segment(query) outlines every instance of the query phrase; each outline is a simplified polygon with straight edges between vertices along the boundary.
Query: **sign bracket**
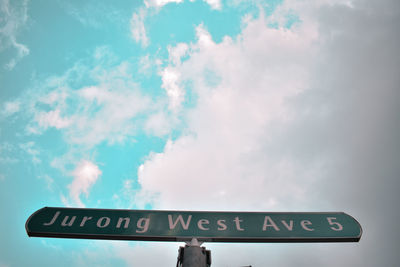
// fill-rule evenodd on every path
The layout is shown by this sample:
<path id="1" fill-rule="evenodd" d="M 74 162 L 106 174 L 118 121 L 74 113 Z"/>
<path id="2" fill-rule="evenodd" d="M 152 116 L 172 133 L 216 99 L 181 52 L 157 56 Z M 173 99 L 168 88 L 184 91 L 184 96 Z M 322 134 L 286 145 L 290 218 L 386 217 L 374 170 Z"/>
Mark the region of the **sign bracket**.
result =
<path id="1" fill-rule="evenodd" d="M 180 247 L 178 252 L 178 256 L 177 263 L 176 267 L 211 267 L 211 251 L 206 249 L 205 247 L 201 247 L 202 242 L 198 242 L 197 238 L 192 238 L 190 242 L 186 242 L 185 247 Z"/>

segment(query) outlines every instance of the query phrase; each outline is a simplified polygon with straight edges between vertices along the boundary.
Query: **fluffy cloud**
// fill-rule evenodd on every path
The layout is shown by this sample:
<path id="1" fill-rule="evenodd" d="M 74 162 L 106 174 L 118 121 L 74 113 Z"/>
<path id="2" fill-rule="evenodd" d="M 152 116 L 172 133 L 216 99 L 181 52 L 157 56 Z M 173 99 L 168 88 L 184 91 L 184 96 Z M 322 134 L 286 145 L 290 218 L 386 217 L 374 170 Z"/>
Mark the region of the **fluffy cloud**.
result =
<path id="1" fill-rule="evenodd" d="M 29 122 L 26 128 L 28 134 L 33 135 L 45 134 L 48 129 L 55 129 L 60 133 L 60 137 L 68 144 L 68 148 L 64 155 L 56 157 L 51 161 L 51 166 L 59 170 L 65 175 L 69 175 L 71 171 L 71 165 L 76 163 L 78 159 L 91 157 L 96 146 L 103 143 L 111 145 L 117 143 L 132 142 L 137 134 L 149 133 L 158 136 L 168 135 L 174 124 L 173 118 L 167 111 L 167 101 L 154 99 L 149 95 L 143 94 L 141 89 L 134 79 L 131 65 L 126 62 L 115 63 L 115 55 L 105 47 L 99 47 L 90 62 L 79 62 L 61 76 L 53 76 L 40 82 L 16 102 L 25 107 L 21 112 L 24 118 L 28 118 Z M 90 188 L 96 181 L 101 172 L 97 167 L 89 162 L 83 161 L 73 173 L 74 181 L 68 188 L 70 192 L 69 197 L 61 196 L 63 202 L 67 205 L 77 204 L 82 207 L 81 194 L 88 194 Z M 34 161 L 38 161 L 38 156 L 32 146 L 26 144 L 22 147 L 32 156 Z M 17 108 L 13 108 L 11 103 L 11 107 L 7 113 L 17 112 Z"/>
<path id="2" fill-rule="evenodd" d="M 88 198 L 91 187 L 95 184 L 102 172 L 95 164 L 90 161 L 85 160 L 81 160 L 77 165 L 75 170 L 72 173 L 73 179 L 72 183 L 68 186 L 69 190 L 69 194 L 73 203 L 80 207 L 85 207 L 80 197 L 82 193 Z"/>
<path id="3" fill-rule="evenodd" d="M 145 0 L 145 3 L 146 7 L 161 7 L 167 4 L 172 3 L 180 3 L 184 1 L 182 0 Z"/>
<path id="4" fill-rule="evenodd" d="M 133 136 L 144 127 L 159 136 L 167 133 L 169 128 L 164 125 L 158 118 L 169 118 L 163 114 L 164 104 L 153 101 L 150 96 L 142 94 L 140 88 L 131 75 L 131 70 L 127 61 L 116 66 L 109 68 L 102 63 L 92 69 L 85 69 L 81 67 L 75 67 L 60 77 L 50 77 L 35 94 L 28 94 L 27 99 L 22 100 L 28 107 L 33 118 L 27 128 L 28 133 L 39 134 L 50 128 L 60 129 L 68 143 L 90 148 L 102 142 L 115 143 L 121 143 Z M 93 85 L 73 88 L 74 82 L 80 78 L 76 78 L 77 73 L 86 75 L 93 78 Z M 149 117 L 152 122 L 146 122 Z M 108 60 L 101 57 L 101 61 Z"/>
<path id="5" fill-rule="evenodd" d="M 221 1 L 219 0 L 204 0 L 205 2 L 209 4 L 211 8 L 216 9 L 221 9 L 222 5 L 221 6 Z"/>
<path id="6" fill-rule="evenodd" d="M 162 81 L 162 86 L 166 91 L 169 98 L 169 108 L 172 110 L 177 110 L 180 108 L 181 104 L 184 99 L 184 92 L 183 90 L 178 83 L 180 78 L 180 72 L 175 69 L 176 68 L 170 67 L 168 67 L 163 69 L 161 73 Z"/>
<path id="7" fill-rule="evenodd" d="M 130 22 L 130 28 L 132 37 L 136 42 L 141 44 L 143 48 L 149 45 L 150 41 L 148 37 L 147 30 L 145 24 L 147 17 L 157 13 L 159 9 L 168 4 L 173 3 L 179 4 L 185 1 L 183 0 L 144 0 L 145 8 L 140 8 L 138 11 L 133 13 Z M 219 0 L 203 0 L 213 9 L 218 10 L 222 8 L 221 1 Z M 192 2 L 195 0 L 189 0 Z"/>
<path id="8" fill-rule="evenodd" d="M 60 110 L 56 109 L 48 112 L 42 112 L 38 114 L 36 119 L 38 122 L 39 126 L 40 126 L 45 129 L 49 128 L 50 127 L 56 127 L 54 128 L 60 129 L 64 128 L 70 125 L 71 121 L 67 119 L 60 116 Z"/>
<path id="9" fill-rule="evenodd" d="M 145 3 L 146 7 L 155 7 L 159 8 L 170 3 L 181 3 L 185 1 L 183 0 L 145 0 Z M 202 0 L 205 2 L 210 5 L 211 8 L 216 9 L 220 9 L 221 7 L 221 1 L 219 0 Z M 195 0 L 189 0 L 192 2 Z"/>
<path id="10" fill-rule="evenodd" d="M 167 208 L 209 208 L 209 203 L 214 203 L 212 209 L 231 208 L 230 203 L 235 202 L 235 207 L 258 209 L 273 209 L 285 204 L 304 201 L 304 195 L 313 180 L 312 173 L 322 162 L 309 162 L 307 168 L 300 162 L 289 157 L 268 151 L 268 147 L 273 147 L 273 141 L 278 131 L 292 120 L 294 115 L 286 102 L 305 90 L 309 84 L 309 58 L 314 56 L 314 44 L 317 35 L 314 28 L 306 26 L 295 31 L 269 28 L 265 17 L 262 13 L 259 19 L 249 19 L 241 35 L 234 40 L 226 36 L 221 43 L 215 43 L 202 24 L 196 29 L 198 41 L 190 46 L 190 58 L 182 62 L 177 59 L 188 48 L 182 49 L 182 44 L 170 49 L 171 66 L 167 66 L 163 72 L 174 73 L 169 80 L 163 78 L 163 84 L 167 91 L 179 92 L 177 84 L 191 81 L 197 97 L 197 106 L 187 113 L 188 129 L 189 134 L 169 142 L 163 153 L 151 155 L 149 160 L 142 165 L 139 172 L 139 178 L 144 194 L 148 196 L 148 192 L 154 192 L 158 199 L 152 199 L 156 207 Z M 207 194 L 208 201 L 198 201 Z M 183 198 L 184 202 L 179 201 L 177 195 Z M 299 179 L 303 181 L 302 186 L 298 184 Z M 287 188 L 283 192 L 280 188 Z"/>
<path id="11" fill-rule="evenodd" d="M 5 103 L 4 103 L 2 111 L 2 115 L 4 115 L 6 117 L 10 116 L 16 113 L 20 110 L 20 102 L 18 101 L 10 101 Z"/>
<path id="12" fill-rule="evenodd" d="M 25 45 L 22 44 L 17 41 L 17 36 L 22 27 L 26 24 L 28 18 L 27 13 L 27 9 L 28 1 L 23 1 L 19 4 L 11 3 L 7 0 L 1 0 L 0 3 L 0 52 L 11 47 L 17 52 L 9 61 L 5 66 L 6 69 L 12 70 L 18 62 L 24 57 L 29 54 L 29 48 Z"/>
<path id="13" fill-rule="evenodd" d="M 137 12 L 132 14 L 132 16 L 130 22 L 131 32 L 133 39 L 138 43 L 142 43 L 140 44 L 144 47 L 148 46 L 149 42 L 149 40 L 147 36 L 145 24 L 145 19 L 147 15 L 147 10 L 143 8 L 142 8 Z"/>

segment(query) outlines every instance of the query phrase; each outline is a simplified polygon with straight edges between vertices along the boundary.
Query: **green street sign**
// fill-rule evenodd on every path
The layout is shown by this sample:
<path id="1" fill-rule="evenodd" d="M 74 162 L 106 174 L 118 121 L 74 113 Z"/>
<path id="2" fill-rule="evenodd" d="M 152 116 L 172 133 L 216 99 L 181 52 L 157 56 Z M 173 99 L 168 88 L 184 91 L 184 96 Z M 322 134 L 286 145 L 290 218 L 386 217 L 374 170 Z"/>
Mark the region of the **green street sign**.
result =
<path id="1" fill-rule="evenodd" d="M 26 223 L 26 230 L 29 236 L 44 237 L 127 240 L 162 241 L 189 241 L 194 237 L 203 242 L 358 242 L 362 234 L 361 226 L 354 218 L 342 212 L 308 212 L 304 213 L 290 212 L 217 212 L 189 211 L 125 210 L 70 208 L 45 207 L 32 214 Z"/>

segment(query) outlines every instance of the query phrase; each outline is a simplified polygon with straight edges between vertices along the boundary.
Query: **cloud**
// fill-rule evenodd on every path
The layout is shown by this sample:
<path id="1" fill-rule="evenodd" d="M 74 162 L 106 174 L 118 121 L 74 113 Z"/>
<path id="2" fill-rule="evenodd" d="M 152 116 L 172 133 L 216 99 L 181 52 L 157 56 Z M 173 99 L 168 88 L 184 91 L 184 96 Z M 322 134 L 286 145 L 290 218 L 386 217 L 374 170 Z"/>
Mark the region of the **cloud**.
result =
<path id="1" fill-rule="evenodd" d="M 171 65 L 166 67 L 163 74 L 163 86 L 167 91 L 178 92 L 182 90 L 178 84 L 190 81 L 197 98 L 197 106 L 187 112 L 188 134 L 168 143 L 163 153 L 152 154 L 139 170 L 138 174 L 143 193 L 147 197 L 152 191 L 156 197 L 150 199 L 157 208 L 207 208 L 213 202 L 212 209 L 222 209 L 231 208 L 230 203 L 235 202 L 236 208 L 273 209 L 296 202 L 304 204 L 307 191 L 313 182 L 313 171 L 323 166 L 323 160 L 304 163 L 287 155 L 268 152 L 268 147 L 273 147 L 274 136 L 291 121 L 294 115 L 286 102 L 305 90 L 309 84 L 308 71 L 311 67 L 308 61 L 313 55 L 316 34 L 313 28 L 301 28 L 296 31 L 269 28 L 265 17 L 262 13 L 259 19 L 248 20 L 241 35 L 234 40 L 226 36 L 221 43 L 215 43 L 205 28 L 201 25 L 196 28 L 198 41 L 190 46 L 189 58 L 181 63 L 174 54 L 175 50 L 171 48 Z M 210 73 L 218 78 L 216 83 L 210 80 Z M 204 195 L 208 196 L 208 201 L 199 201 Z M 172 94 L 168 96 L 183 96 L 183 93 Z M 183 198 L 184 202 L 179 201 L 177 195 Z M 301 178 L 302 186 L 297 183 Z M 171 104 L 182 102 L 176 100 Z M 285 192 L 278 188 L 286 188 Z"/>
<path id="2" fill-rule="evenodd" d="M 90 161 L 86 160 L 81 160 L 77 165 L 75 169 L 72 173 L 73 179 L 72 183 L 68 185 L 70 197 L 75 204 L 80 207 L 84 207 L 85 206 L 81 200 L 80 196 L 83 194 L 88 198 L 91 187 L 95 184 L 99 177 L 102 173 L 98 166 Z"/>
<path id="3" fill-rule="evenodd" d="M 35 148 L 35 143 L 31 141 L 26 143 L 20 144 L 20 148 L 24 151 L 29 155 L 32 157 L 32 162 L 35 164 L 41 163 L 41 159 L 39 157 L 40 153 L 38 149 Z"/>
<path id="4" fill-rule="evenodd" d="M 2 114 L 6 117 L 10 116 L 16 113 L 20 110 L 20 102 L 18 101 L 10 101 L 3 104 Z"/>
<path id="5" fill-rule="evenodd" d="M 39 179 L 43 180 L 46 184 L 48 190 L 52 192 L 54 191 L 54 179 L 48 175 L 47 174 L 43 174 L 45 175 L 39 176 Z"/>
<path id="6" fill-rule="evenodd" d="M 78 66 L 74 66 L 63 75 L 50 77 L 39 85 L 41 89 L 37 88 L 21 100 L 28 108 L 31 120 L 27 127 L 28 134 L 41 134 L 51 128 L 61 131 L 65 140 L 70 144 L 90 148 L 102 142 L 115 143 L 121 143 L 131 138 L 143 127 L 154 130 L 160 130 L 162 135 L 166 133 L 167 127 L 157 127 L 155 117 L 151 114 L 162 114 L 165 105 L 152 100 L 150 96 L 142 94 L 139 86 L 131 75 L 132 68 L 126 61 L 114 66 L 114 57 L 109 52 L 103 52 L 95 51 L 95 61 L 100 63 L 92 68 Z M 76 85 L 82 77 L 92 77 L 92 86 L 80 86 Z M 152 123 L 146 121 L 152 116 Z"/>
<path id="7" fill-rule="evenodd" d="M 169 46 L 167 47 L 169 56 L 169 61 L 173 63 L 175 65 L 179 65 L 181 62 L 182 57 L 186 56 L 188 52 L 189 48 L 188 44 L 184 43 L 178 43 L 175 47 Z"/>
<path id="8" fill-rule="evenodd" d="M 137 11 L 133 13 L 131 18 L 130 23 L 131 36 L 136 42 L 141 44 L 144 49 L 149 45 L 150 41 L 148 37 L 147 28 L 145 24 L 146 20 L 148 16 L 152 16 L 158 12 L 161 8 L 168 4 L 172 3 L 179 4 L 184 2 L 184 0 L 144 0 L 145 8 L 141 8 Z M 213 9 L 220 10 L 222 7 L 220 0 L 203 0 Z M 193 2 L 193 0 L 190 1 Z"/>
<path id="9" fill-rule="evenodd" d="M 118 208 L 124 209 L 128 208 L 129 209 L 135 208 L 137 207 L 136 198 L 135 196 L 138 190 L 137 189 L 137 184 L 135 180 L 131 179 L 128 179 L 123 181 L 123 186 L 120 192 L 114 194 L 113 196 L 113 200 Z"/>
<path id="10" fill-rule="evenodd" d="M 51 161 L 51 166 L 59 170 L 65 175 L 69 175 L 71 171 L 71 165 L 76 165 L 77 159 L 90 158 L 95 147 L 103 143 L 110 145 L 118 143 L 133 142 L 136 135 L 147 133 L 157 136 L 167 135 L 172 129 L 176 120 L 167 111 L 167 101 L 160 99 L 154 99 L 149 95 L 144 94 L 132 75 L 133 71 L 132 65 L 125 61 L 120 62 L 108 47 L 100 47 L 94 50 L 93 58 L 83 60 L 77 63 L 62 75 L 49 77 L 43 81 L 38 81 L 36 86 L 18 99 L 18 103 L 26 108 L 19 111 L 29 122 L 26 128 L 28 135 L 42 135 L 51 129 L 57 130 L 68 147 L 64 155 L 56 157 Z M 69 195 L 60 195 L 62 202 L 68 206 L 74 205 L 83 206 L 82 194 L 88 195 L 90 189 L 101 173 L 97 166 L 88 161 L 81 161 L 73 172 L 74 180 L 68 187 Z M 26 144 L 23 148 L 30 153 L 35 161 L 39 162 L 38 155 L 32 144 Z M 51 180 L 43 176 L 46 181 L 51 187 Z M 89 169 L 88 173 L 83 169 Z"/>
<path id="11" fill-rule="evenodd" d="M 142 8 L 137 12 L 132 14 L 131 20 L 130 21 L 130 25 L 132 37 L 136 42 L 141 44 L 143 48 L 144 47 L 147 47 L 149 44 L 149 39 L 148 39 L 145 25 L 145 21 L 147 14 L 147 10 L 143 8 Z"/>
<path id="12" fill-rule="evenodd" d="M 184 99 L 184 92 L 183 90 L 178 83 L 180 78 L 180 72 L 175 69 L 176 68 L 170 67 L 168 67 L 163 69 L 163 70 L 160 74 L 162 78 L 162 88 L 164 88 L 165 89 L 169 99 L 169 108 L 172 110 L 177 110 L 180 108 L 181 104 Z"/>
<path id="13" fill-rule="evenodd" d="M 36 119 L 38 122 L 39 126 L 43 128 L 44 129 L 46 129 L 50 127 L 54 127 L 58 129 L 60 129 L 65 128 L 71 124 L 71 122 L 69 119 L 63 118 L 60 115 L 60 110 L 56 109 L 48 112 L 42 112 L 38 114 Z"/>
<path id="14" fill-rule="evenodd" d="M 147 8 L 148 7 L 161 7 L 167 4 L 172 3 L 181 3 L 184 1 L 182 0 L 145 0 L 144 2 Z"/>
<path id="15" fill-rule="evenodd" d="M 182 3 L 185 1 L 183 0 L 145 0 L 145 3 L 146 7 L 154 7 L 159 8 L 170 3 L 175 3 L 177 4 Z M 214 9 L 220 9 L 221 7 L 221 1 L 219 0 L 202 0 L 205 2 L 210 5 L 211 8 Z M 194 2 L 194 0 L 190 0 L 190 2 Z"/>
<path id="16" fill-rule="evenodd" d="M 111 24 L 122 25 L 126 23 L 123 12 L 120 12 L 114 5 L 110 5 L 106 2 L 90 1 L 85 1 L 84 3 L 82 2 L 76 4 L 72 2 L 61 2 L 60 5 L 66 12 L 69 15 L 74 19 L 80 22 L 83 26 L 98 29 L 107 25 Z"/>
<path id="17" fill-rule="evenodd" d="M 26 45 L 22 44 L 17 41 L 17 36 L 21 29 L 26 24 L 28 17 L 27 13 L 28 7 L 28 2 L 27 0 L 17 4 L 14 2 L 11 3 L 7 0 L 1 0 L 0 3 L 0 52 L 2 52 L 7 49 L 12 48 L 16 51 L 16 55 L 14 55 L 4 67 L 9 70 L 12 70 L 21 59 L 29 54 L 29 49 Z"/>
<path id="18" fill-rule="evenodd" d="M 135 132 L 135 125 L 132 120 L 144 112 L 151 110 L 151 102 L 149 98 L 141 95 L 137 90 L 131 90 L 132 87 L 120 87 L 117 91 L 110 88 L 111 85 L 97 86 L 85 87 L 78 91 L 79 99 L 81 103 L 81 114 L 73 115 L 75 124 L 74 127 L 68 129 L 68 134 L 70 137 L 71 142 L 79 144 L 97 144 L 106 140 L 110 143 L 123 142 L 125 138 L 131 135 Z M 132 84 L 133 88 L 137 86 Z M 88 126 L 90 129 L 88 132 Z"/>
<path id="19" fill-rule="evenodd" d="M 221 6 L 221 1 L 219 0 L 203 0 L 208 4 L 209 4 L 212 9 L 221 9 L 222 5 Z"/>
<path id="20" fill-rule="evenodd" d="M 167 116 L 169 115 L 165 113 L 167 112 L 160 111 L 160 112 L 150 115 L 147 120 L 144 126 L 144 128 L 149 135 L 159 136 L 161 137 L 166 135 L 171 132 L 174 127 L 174 126 L 178 124 L 177 119 L 176 118 L 172 116 Z"/>

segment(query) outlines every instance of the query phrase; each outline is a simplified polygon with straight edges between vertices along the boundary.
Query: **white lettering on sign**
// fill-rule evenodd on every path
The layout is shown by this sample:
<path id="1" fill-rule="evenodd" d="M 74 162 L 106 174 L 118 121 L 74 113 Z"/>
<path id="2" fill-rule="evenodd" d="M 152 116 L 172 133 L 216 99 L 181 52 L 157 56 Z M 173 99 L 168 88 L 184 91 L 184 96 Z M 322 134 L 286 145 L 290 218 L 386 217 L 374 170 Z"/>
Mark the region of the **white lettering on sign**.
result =
<path id="1" fill-rule="evenodd" d="M 236 225 L 236 229 L 239 231 L 243 231 L 245 230 L 241 228 L 240 223 L 244 220 L 240 220 L 239 217 L 234 217 L 236 218 L 232 221 L 234 221 Z"/>
<path id="2" fill-rule="evenodd" d="M 63 222 L 62 220 L 61 226 L 70 226 L 68 227 L 72 226 L 76 218 L 76 216 L 72 216 L 71 220 L 68 222 L 68 220 L 69 216 L 65 216 Z"/>
<path id="3" fill-rule="evenodd" d="M 137 223 L 137 228 L 139 228 L 135 231 L 138 233 L 143 233 L 147 232 L 148 228 L 149 228 L 150 218 L 140 218 Z"/>
<path id="4" fill-rule="evenodd" d="M 208 224 L 210 223 L 209 220 L 204 219 L 200 219 L 198 222 L 198 224 L 197 224 L 199 229 L 202 230 L 207 231 L 205 230 L 210 230 L 210 229 L 205 227 L 204 224 L 210 225 Z"/>
<path id="5" fill-rule="evenodd" d="M 225 225 L 226 220 L 218 220 L 217 223 L 219 227 L 216 229 L 219 231 L 225 231 L 227 228 L 226 223 Z"/>
<path id="6" fill-rule="evenodd" d="M 335 218 L 337 217 L 327 217 L 328 222 L 331 226 L 330 228 L 335 231 L 342 231 L 343 229 L 343 227 L 340 223 L 332 221 L 337 219 Z"/>
<path id="7" fill-rule="evenodd" d="M 110 222 L 110 218 L 108 217 L 102 217 L 100 218 L 99 218 L 96 225 L 98 226 L 96 227 L 103 228 L 104 228 L 108 226 Z M 103 221 L 105 220 L 105 221 L 103 224 L 102 221 Z"/>
<path id="8" fill-rule="evenodd" d="M 307 220 L 302 220 L 300 224 L 301 224 L 302 228 L 306 230 L 307 231 L 314 231 L 314 229 L 308 227 L 308 225 L 312 225 L 311 221 Z"/>
<path id="9" fill-rule="evenodd" d="M 276 230 L 274 231 L 280 231 L 280 230 L 273 220 L 272 220 L 270 216 L 265 216 L 263 227 L 263 231 L 266 231 L 267 229 L 267 227 L 272 227 Z"/>
<path id="10" fill-rule="evenodd" d="M 261 215 L 258 220 L 258 230 L 254 229 L 255 220 L 247 221 L 245 216 L 241 217 L 236 215 L 223 219 L 216 217 L 200 216 L 204 218 L 194 217 L 199 215 L 193 215 L 186 212 L 182 214 L 176 213 L 166 214 L 161 218 L 155 219 L 155 225 L 153 226 L 149 217 L 130 217 L 125 214 L 126 217 L 108 216 L 99 217 L 105 214 L 94 216 L 74 215 L 69 212 L 65 216 L 63 210 L 56 211 L 51 219 L 46 218 L 47 221 L 41 224 L 46 227 L 62 227 L 75 231 L 78 226 L 81 230 L 85 227 L 91 229 L 111 227 L 117 229 L 121 229 L 122 233 L 126 233 L 125 229 L 132 227 L 128 232 L 141 234 L 154 231 L 170 230 L 174 230 L 178 233 L 183 230 L 190 231 L 194 230 L 207 231 L 210 233 L 225 232 L 241 232 L 248 231 L 252 236 L 256 231 L 269 232 L 276 232 L 280 231 L 282 235 L 286 232 L 307 233 L 315 231 L 316 232 L 325 230 L 336 231 L 343 231 L 344 226 L 340 220 L 339 214 L 335 217 L 323 216 L 318 219 L 326 222 L 324 223 L 319 222 L 314 224 L 312 220 L 294 217 L 298 219 L 292 219 L 287 215 L 283 217 L 273 215 Z M 306 218 L 308 216 L 302 215 Z"/>
<path id="11" fill-rule="evenodd" d="M 60 211 L 57 211 L 51 221 L 47 223 L 43 223 L 43 225 L 48 226 L 52 225 L 56 220 L 59 215 L 60 215 Z"/>
<path id="12" fill-rule="evenodd" d="M 291 220 L 290 219 L 289 224 L 284 220 L 281 220 L 282 224 L 290 231 L 294 230 L 293 229 L 293 220 Z"/>
<path id="13" fill-rule="evenodd" d="M 83 227 L 85 225 L 86 221 L 93 219 L 91 218 L 93 217 L 84 216 L 81 222 L 80 227 Z"/>
<path id="14" fill-rule="evenodd" d="M 130 222 L 130 218 L 128 217 L 124 217 L 126 218 L 119 218 L 117 223 L 116 228 L 120 228 L 123 221 L 125 222 L 124 225 L 125 230 L 127 228 L 128 228 Z"/>
<path id="15" fill-rule="evenodd" d="M 182 215 L 179 215 L 175 221 L 174 223 L 172 220 L 172 215 L 168 215 L 169 227 L 170 230 L 175 229 L 175 228 L 179 221 L 181 225 L 184 230 L 188 230 L 192 216 L 193 215 L 189 215 L 187 220 L 186 223 L 184 221 Z"/>
<path id="16" fill-rule="evenodd" d="M 140 218 L 137 222 L 137 228 L 136 232 L 143 233 L 147 231 L 149 227 L 150 222 L 150 218 Z M 130 217 L 119 217 L 116 223 L 115 228 L 121 228 L 128 229 L 131 219 Z M 98 228 L 104 228 L 109 226 L 112 220 L 108 217 L 101 217 L 94 222 Z M 70 218 L 67 214 L 63 219 L 60 224 L 63 228 L 67 226 L 70 227 L 74 225 L 75 221 L 77 220 L 77 216 L 73 216 Z M 44 226 L 49 226 L 54 225 L 57 220 L 60 216 L 61 212 L 57 211 L 49 222 L 43 223 Z M 88 225 L 93 218 L 92 216 L 83 216 L 80 222 L 79 227 L 84 227 Z"/>

